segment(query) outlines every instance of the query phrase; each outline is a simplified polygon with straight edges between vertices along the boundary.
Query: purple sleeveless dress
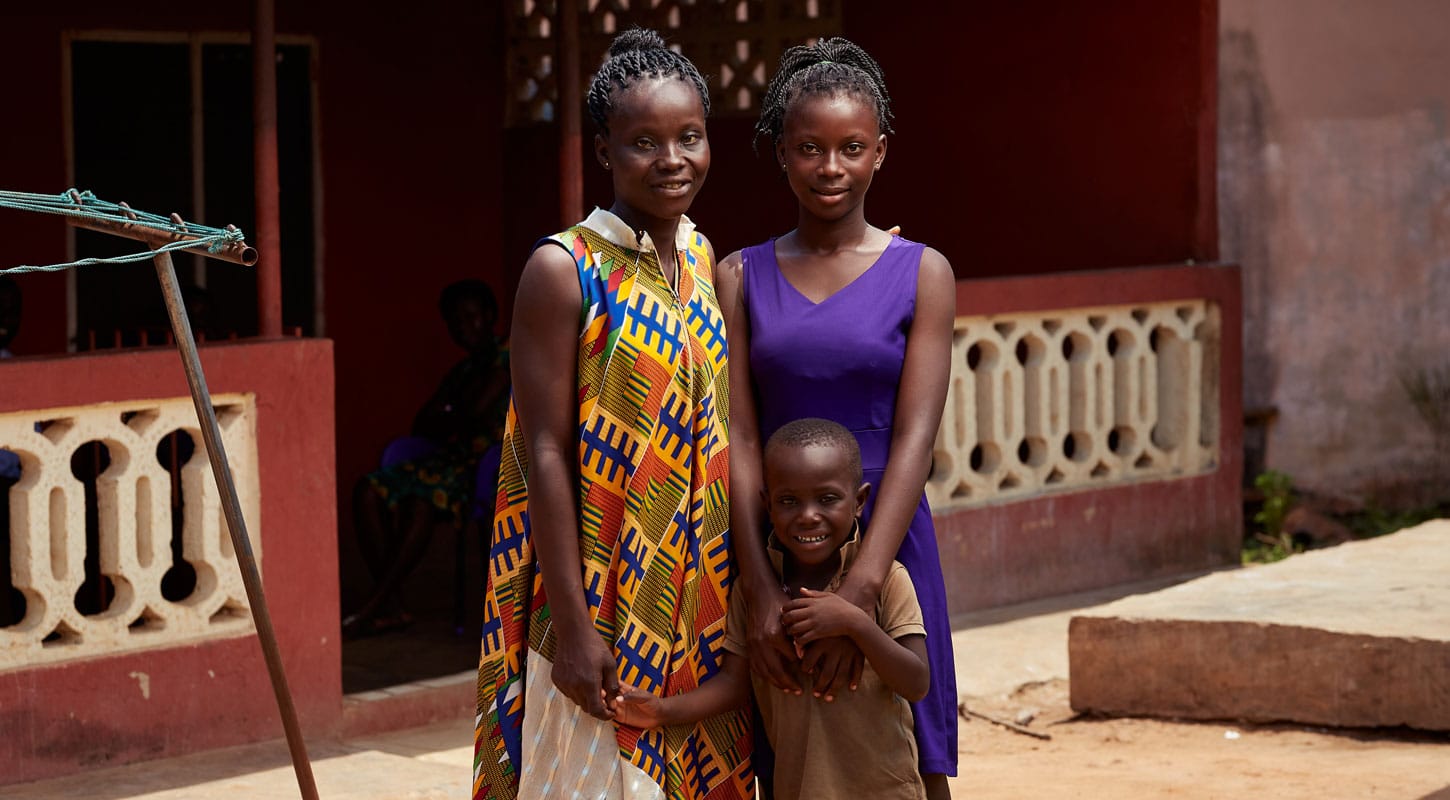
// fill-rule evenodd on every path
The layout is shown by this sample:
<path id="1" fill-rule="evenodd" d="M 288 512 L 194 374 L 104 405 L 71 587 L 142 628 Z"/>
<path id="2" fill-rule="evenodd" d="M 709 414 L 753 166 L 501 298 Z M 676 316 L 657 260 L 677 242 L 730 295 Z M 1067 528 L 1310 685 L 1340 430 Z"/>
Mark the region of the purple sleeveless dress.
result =
<path id="1" fill-rule="evenodd" d="M 820 303 L 812 303 L 780 274 L 772 241 L 743 250 L 744 290 L 750 329 L 750 363 L 762 443 L 783 424 L 802 417 L 821 417 L 840 423 L 854 433 L 861 447 L 865 480 L 878 488 L 887 462 L 907 336 L 914 317 L 919 265 L 925 246 L 894 236 L 881 256 L 864 274 Z M 915 585 L 925 621 L 931 681 L 928 696 L 912 706 L 922 773 L 957 775 L 957 702 L 951 632 L 943 579 L 931 512 L 923 493 L 896 558 L 905 567 Z M 868 522 L 874 506 L 874 492 L 863 511 Z"/>

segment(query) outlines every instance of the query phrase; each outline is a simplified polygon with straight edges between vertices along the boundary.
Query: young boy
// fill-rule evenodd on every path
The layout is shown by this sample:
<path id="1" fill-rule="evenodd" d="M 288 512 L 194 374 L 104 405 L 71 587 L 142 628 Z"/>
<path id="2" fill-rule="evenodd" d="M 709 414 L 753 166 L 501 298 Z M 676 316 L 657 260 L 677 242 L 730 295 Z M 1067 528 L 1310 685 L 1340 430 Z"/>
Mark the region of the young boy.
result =
<path id="1" fill-rule="evenodd" d="M 694 691 L 664 699 L 626 685 L 613 704 L 620 723 L 645 728 L 695 722 L 744 704 L 747 686 L 752 687 L 775 755 L 774 791 L 778 800 L 812 797 L 926 798 L 919 771 L 909 703 L 927 694 L 929 679 L 922 613 L 910 580 L 901 564 L 893 564 L 883 585 L 874 618 L 832 592 L 849 569 L 860 542 L 858 519 L 871 487 L 863 482 L 859 448 L 850 431 L 832 421 L 809 418 L 788 423 L 771 436 L 764 449 L 764 498 L 773 530 L 766 548 L 784 588 L 795 598 L 784 607 L 783 626 L 799 648 L 816 639 L 846 635 L 861 649 L 866 661 L 858 687 L 829 701 L 807 693 L 783 693 L 758 676 L 750 676 L 745 656 L 743 592 L 733 592 L 727 618 L 726 657 L 720 674 Z M 810 686 L 809 675 L 798 675 L 801 686 Z"/>

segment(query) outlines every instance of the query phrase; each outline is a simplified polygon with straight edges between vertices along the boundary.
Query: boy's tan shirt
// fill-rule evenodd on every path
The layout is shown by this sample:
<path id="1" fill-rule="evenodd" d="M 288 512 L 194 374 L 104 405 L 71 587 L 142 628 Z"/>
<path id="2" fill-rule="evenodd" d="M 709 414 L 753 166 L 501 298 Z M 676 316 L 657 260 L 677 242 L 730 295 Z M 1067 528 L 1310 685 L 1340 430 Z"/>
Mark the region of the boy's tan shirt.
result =
<path id="1" fill-rule="evenodd" d="M 918 771 L 918 758 L 909 703 L 886 686 L 868 662 L 856 691 L 844 690 L 830 704 L 810 694 L 810 676 L 800 672 L 795 676 L 806 689 L 800 696 L 784 693 L 759 676 L 751 675 L 753 693 L 775 754 L 774 794 L 780 800 L 800 798 L 869 798 L 925 800 L 925 788 Z M 880 591 L 875 621 L 893 640 L 911 634 L 925 635 L 922 613 L 910 578 L 902 564 L 893 562 Z M 726 650 L 746 657 L 744 592 L 733 591 L 727 615 Z M 859 548 L 859 538 L 855 536 L 842 547 L 842 567 L 825 589 L 833 592 L 845 577 Z M 778 578 L 783 574 L 783 549 L 772 535 L 766 549 Z"/>

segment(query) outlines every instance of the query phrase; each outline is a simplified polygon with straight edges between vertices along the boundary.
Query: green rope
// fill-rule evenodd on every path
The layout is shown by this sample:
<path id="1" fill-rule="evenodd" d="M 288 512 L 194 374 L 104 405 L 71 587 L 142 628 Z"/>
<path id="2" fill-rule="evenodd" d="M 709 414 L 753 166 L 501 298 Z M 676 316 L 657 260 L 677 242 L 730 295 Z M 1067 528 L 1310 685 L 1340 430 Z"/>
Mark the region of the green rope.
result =
<path id="1" fill-rule="evenodd" d="M 45 195 L 0 190 L 0 207 L 40 213 L 126 224 L 157 231 L 169 235 L 182 234 L 196 238 L 173 242 L 144 252 L 105 258 L 86 258 L 59 264 L 40 266 L 25 265 L 0 270 L 0 275 L 34 272 L 53 272 L 81 266 L 130 263 L 149 260 L 158 253 L 205 247 L 208 252 L 216 253 L 233 243 L 244 241 L 243 233 L 234 227 L 220 229 L 187 222 L 178 223 L 170 218 L 147 212 L 134 210 L 120 204 L 100 200 L 90 191 L 79 192 L 73 189 L 59 195 Z"/>

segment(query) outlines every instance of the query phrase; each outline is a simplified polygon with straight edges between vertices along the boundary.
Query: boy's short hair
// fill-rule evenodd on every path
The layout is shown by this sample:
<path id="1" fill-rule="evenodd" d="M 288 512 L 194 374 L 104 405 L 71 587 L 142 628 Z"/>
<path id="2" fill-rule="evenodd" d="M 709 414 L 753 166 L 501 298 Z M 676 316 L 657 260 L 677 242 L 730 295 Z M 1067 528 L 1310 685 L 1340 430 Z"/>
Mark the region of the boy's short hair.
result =
<path id="1" fill-rule="evenodd" d="M 812 446 L 836 447 L 845 451 L 854 482 L 858 485 L 863 481 L 863 471 L 859 445 L 853 434 L 845 427 L 833 421 L 821 418 L 810 417 L 795 420 L 780 427 L 768 439 L 763 454 L 767 459 L 772 450 L 782 447 L 801 448 Z"/>

